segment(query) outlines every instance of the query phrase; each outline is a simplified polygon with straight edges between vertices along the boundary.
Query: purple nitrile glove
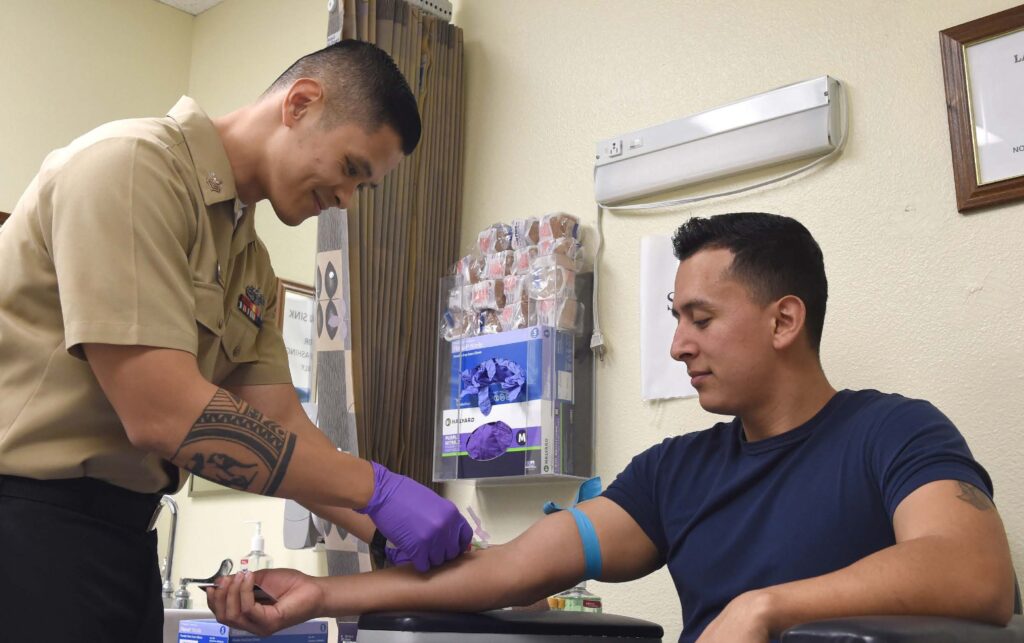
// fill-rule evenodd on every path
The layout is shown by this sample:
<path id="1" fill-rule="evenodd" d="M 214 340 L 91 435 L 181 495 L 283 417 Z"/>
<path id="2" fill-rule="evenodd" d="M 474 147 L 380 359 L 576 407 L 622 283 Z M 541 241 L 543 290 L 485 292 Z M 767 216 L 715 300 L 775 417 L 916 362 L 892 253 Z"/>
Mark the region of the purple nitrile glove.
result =
<path id="1" fill-rule="evenodd" d="M 507 424 L 501 420 L 481 425 L 472 432 L 467 441 L 466 450 L 471 460 L 484 461 L 492 460 L 506 453 L 514 442 L 513 429 Z"/>
<path id="2" fill-rule="evenodd" d="M 467 550 L 472 537 L 472 530 L 453 503 L 412 479 L 392 472 L 378 463 L 372 461 L 375 483 L 373 494 L 367 507 L 355 511 L 369 516 L 377 528 L 398 551 L 393 554 L 388 550 L 388 557 L 395 565 L 410 561 L 419 572 L 424 572 L 458 556 Z"/>
<path id="3" fill-rule="evenodd" d="M 411 557 L 396 548 L 388 546 L 385 550 L 386 556 L 391 565 L 396 566 L 413 563 Z"/>

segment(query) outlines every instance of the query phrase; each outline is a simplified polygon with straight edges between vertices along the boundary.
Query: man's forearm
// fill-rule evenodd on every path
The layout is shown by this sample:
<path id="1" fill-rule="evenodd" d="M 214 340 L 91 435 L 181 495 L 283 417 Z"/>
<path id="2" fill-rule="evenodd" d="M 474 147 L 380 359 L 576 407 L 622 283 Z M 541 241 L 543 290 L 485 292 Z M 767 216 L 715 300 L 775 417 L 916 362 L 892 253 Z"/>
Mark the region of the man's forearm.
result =
<path id="1" fill-rule="evenodd" d="M 519 572 L 524 566 L 521 561 L 512 560 L 505 545 L 468 553 L 449 563 L 426 574 L 418 574 L 408 565 L 360 575 L 317 579 L 323 584 L 326 601 L 324 613 L 333 616 L 342 616 L 392 610 L 458 611 L 475 612 L 530 603 L 547 595 L 543 588 L 524 584 Z"/>
<path id="2" fill-rule="evenodd" d="M 325 614 L 342 616 L 387 610 L 477 611 L 517 605 L 526 605 L 569 587 L 581 577 L 584 567 L 583 555 L 573 518 L 563 512 L 542 518 L 510 543 L 468 553 L 426 574 L 418 574 L 406 566 L 361 575 L 320 579 L 327 602 Z"/>
<path id="3" fill-rule="evenodd" d="M 773 637 L 795 624 L 819 619 L 866 615 L 943 615 L 1004 625 L 1009 617 L 1010 586 L 1001 592 L 989 582 L 993 575 L 971 556 L 965 556 L 961 545 L 954 539 L 937 536 L 930 536 L 900 543 L 875 553 L 845 568 L 826 575 L 765 588 L 745 595 L 752 609 L 760 611 Z"/>
<path id="4" fill-rule="evenodd" d="M 289 497 L 312 504 L 355 507 L 364 507 L 373 491 L 373 478 L 369 463 L 336 451 L 325 437 L 303 417 L 290 418 L 287 426 L 278 423 L 241 398 L 223 389 L 218 388 L 169 460 L 194 474 L 225 486 L 262 495 Z"/>

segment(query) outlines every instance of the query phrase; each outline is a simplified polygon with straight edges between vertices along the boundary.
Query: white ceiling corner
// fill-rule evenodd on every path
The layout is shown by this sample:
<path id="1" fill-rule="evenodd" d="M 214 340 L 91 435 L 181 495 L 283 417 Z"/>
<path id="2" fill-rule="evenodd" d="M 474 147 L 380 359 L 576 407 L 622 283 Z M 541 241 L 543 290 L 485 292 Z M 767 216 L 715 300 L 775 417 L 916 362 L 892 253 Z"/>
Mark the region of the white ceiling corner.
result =
<path id="1" fill-rule="evenodd" d="M 162 3 L 170 6 L 195 16 L 207 10 L 220 3 L 223 0 L 156 0 Z"/>

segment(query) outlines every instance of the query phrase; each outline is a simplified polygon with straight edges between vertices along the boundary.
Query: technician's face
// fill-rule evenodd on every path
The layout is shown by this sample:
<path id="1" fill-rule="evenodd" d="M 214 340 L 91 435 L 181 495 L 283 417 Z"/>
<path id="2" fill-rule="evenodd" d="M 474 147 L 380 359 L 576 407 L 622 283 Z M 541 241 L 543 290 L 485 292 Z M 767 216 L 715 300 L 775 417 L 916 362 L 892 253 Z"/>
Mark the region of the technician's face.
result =
<path id="1" fill-rule="evenodd" d="M 285 224 L 294 226 L 330 207 L 347 208 L 356 189 L 362 186 L 374 186 L 399 164 L 403 157 L 399 135 L 390 127 L 385 125 L 372 132 L 368 132 L 358 123 L 344 123 L 327 131 L 308 121 L 298 125 L 285 153 L 278 156 L 269 191 L 270 200 L 278 216 Z"/>
<path id="2" fill-rule="evenodd" d="M 678 265 L 673 302 L 673 315 L 678 321 L 671 348 L 672 358 L 685 363 L 693 386 L 697 390 L 701 406 L 709 412 L 739 416 L 763 401 L 770 384 L 768 367 L 773 359 L 771 306 L 763 307 L 752 299 L 747 287 L 727 274 L 733 258 L 732 251 L 725 249 L 711 249 L 700 251 Z"/>

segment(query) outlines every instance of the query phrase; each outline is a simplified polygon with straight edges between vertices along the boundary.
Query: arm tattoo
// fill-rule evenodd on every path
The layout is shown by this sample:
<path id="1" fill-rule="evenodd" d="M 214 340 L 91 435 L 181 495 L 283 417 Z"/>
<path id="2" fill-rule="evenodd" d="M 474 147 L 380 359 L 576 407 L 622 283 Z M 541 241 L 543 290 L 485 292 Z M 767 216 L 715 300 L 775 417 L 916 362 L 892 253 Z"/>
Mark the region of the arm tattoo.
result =
<path id="1" fill-rule="evenodd" d="M 962 481 L 958 481 L 961 493 L 956 497 L 970 504 L 980 511 L 985 511 L 994 508 L 994 505 L 988 496 L 972 485 Z"/>
<path id="2" fill-rule="evenodd" d="M 240 398 L 222 389 L 218 389 L 179 447 L 172 460 L 194 474 L 225 486 L 264 495 L 273 495 L 283 479 L 295 447 L 296 435 L 286 430 Z"/>

